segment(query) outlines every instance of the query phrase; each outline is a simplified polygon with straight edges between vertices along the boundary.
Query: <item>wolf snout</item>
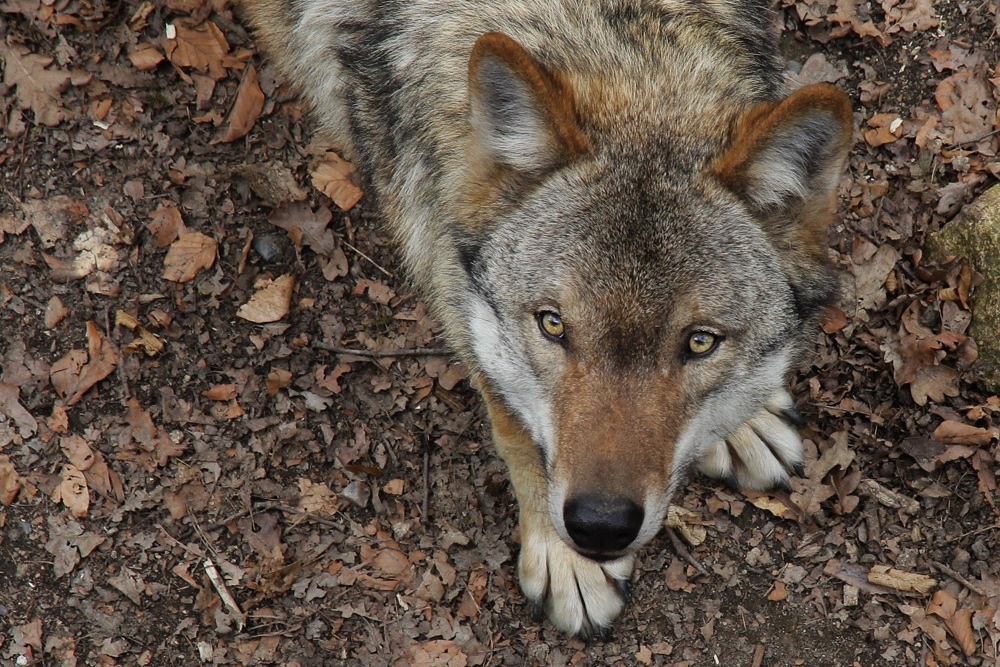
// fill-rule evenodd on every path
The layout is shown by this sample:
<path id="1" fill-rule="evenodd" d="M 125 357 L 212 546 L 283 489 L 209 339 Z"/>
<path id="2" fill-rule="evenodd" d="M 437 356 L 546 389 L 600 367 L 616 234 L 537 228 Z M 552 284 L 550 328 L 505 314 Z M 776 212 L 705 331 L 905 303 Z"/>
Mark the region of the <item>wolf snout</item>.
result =
<path id="1" fill-rule="evenodd" d="M 644 518 L 644 509 L 630 499 L 623 497 L 609 498 L 591 494 L 572 497 L 564 506 L 564 522 L 567 532 L 575 544 L 578 551 L 590 557 L 597 558 L 619 554 L 628 548 L 639 534 Z"/>

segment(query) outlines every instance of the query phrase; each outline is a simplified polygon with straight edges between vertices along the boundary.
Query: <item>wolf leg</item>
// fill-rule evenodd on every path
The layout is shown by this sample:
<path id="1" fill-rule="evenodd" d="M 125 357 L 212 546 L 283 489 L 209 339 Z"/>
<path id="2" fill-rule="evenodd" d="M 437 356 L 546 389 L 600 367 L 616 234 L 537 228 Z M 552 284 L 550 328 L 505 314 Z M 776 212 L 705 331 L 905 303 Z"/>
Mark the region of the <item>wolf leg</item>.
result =
<path id="1" fill-rule="evenodd" d="M 698 464 L 699 471 L 709 476 L 726 480 L 731 485 L 749 489 L 764 490 L 775 488 L 789 489 L 789 476 L 803 474 L 803 457 L 801 439 L 794 425 L 798 418 L 794 410 L 792 400 L 787 391 L 781 390 L 773 395 L 762 410 L 739 427 L 726 438 L 715 443 L 706 450 Z"/>
<path id="2" fill-rule="evenodd" d="M 520 585 L 525 595 L 532 603 L 536 614 L 544 613 L 556 627 L 563 631 L 585 637 L 603 633 L 624 608 L 628 592 L 628 582 L 634 567 L 634 556 L 601 563 L 581 556 L 561 539 L 551 523 L 548 506 L 548 483 L 540 454 L 531 438 L 503 406 L 490 398 L 484 392 L 489 410 L 495 443 L 502 458 L 506 462 L 519 506 L 519 520 L 521 543 L 519 566 Z"/>

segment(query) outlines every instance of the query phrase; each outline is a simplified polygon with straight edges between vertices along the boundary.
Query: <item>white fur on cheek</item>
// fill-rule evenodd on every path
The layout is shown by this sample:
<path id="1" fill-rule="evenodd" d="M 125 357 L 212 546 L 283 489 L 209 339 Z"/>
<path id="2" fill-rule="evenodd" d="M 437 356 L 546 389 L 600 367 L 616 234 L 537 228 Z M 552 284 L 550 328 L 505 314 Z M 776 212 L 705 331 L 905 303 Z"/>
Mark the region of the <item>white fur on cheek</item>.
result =
<path id="1" fill-rule="evenodd" d="M 481 368 L 500 393 L 504 403 L 516 413 L 529 430 L 534 441 L 542 447 L 550 459 L 555 438 L 555 431 L 548 394 L 524 356 L 524 352 L 516 348 L 510 341 L 517 340 L 518 331 L 506 332 L 492 309 L 479 298 L 473 300 L 469 311 L 473 350 Z"/>

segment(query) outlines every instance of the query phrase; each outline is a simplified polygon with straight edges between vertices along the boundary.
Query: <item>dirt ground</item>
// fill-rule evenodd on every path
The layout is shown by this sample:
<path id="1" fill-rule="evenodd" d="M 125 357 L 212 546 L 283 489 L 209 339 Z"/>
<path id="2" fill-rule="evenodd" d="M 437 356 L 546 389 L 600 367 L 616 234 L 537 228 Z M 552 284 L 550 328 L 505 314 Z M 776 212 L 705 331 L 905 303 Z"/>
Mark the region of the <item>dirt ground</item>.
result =
<path id="1" fill-rule="evenodd" d="M 976 341 L 966 335 L 977 277 L 962 261 L 932 265 L 923 250 L 929 236 L 998 178 L 1000 53 L 995 0 L 782 0 L 776 6 L 792 80 L 833 82 L 851 94 L 859 127 L 830 244 L 845 285 L 840 305 L 828 313 L 813 356 L 793 381 L 809 452 L 805 476 L 787 493 L 744 495 L 695 477 L 676 500 L 683 524 L 642 551 L 631 603 L 608 638 L 583 643 L 534 618 L 518 590 L 516 510 L 504 467 L 492 449 L 483 411 L 393 255 L 392 245 L 348 166 L 314 135 L 304 108 L 279 80 L 227 1 L 0 0 L 0 380 L 0 665 L 691 665 L 760 666 L 1000 665 L 1000 513 L 996 488 L 1000 398 L 976 380 Z"/>

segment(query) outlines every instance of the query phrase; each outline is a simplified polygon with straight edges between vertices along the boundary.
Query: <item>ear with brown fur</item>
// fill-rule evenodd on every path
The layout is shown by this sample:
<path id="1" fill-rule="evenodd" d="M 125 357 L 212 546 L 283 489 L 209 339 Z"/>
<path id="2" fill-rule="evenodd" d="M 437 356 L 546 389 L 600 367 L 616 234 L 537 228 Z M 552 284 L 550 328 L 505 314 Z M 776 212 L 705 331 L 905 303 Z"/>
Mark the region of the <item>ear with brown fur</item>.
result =
<path id="1" fill-rule="evenodd" d="M 471 53 L 469 64 L 470 115 L 474 145 L 485 159 L 528 175 L 540 175 L 567 162 L 587 150 L 587 143 L 579 128 L 575 112 L 572 89 L 562 74 L 546 67 L 530 56 L 520 44 L 503 33 L 487 33 L 478 39 Z"/>
<path id="2" fill-rule="evenodd" d="M 732 147 L 714 164 L 714 173 L 723 185 L 741 197 L 760 220 L 762 229 L 783 252 L 801 314 L 810 316 L 833 297 L 833 281 L 826 268 L 827 231 L 836 206 L 836 191 L 853 137 L 853 120 L 850 101 L 843 92 L 827 85 L 811 85 L 800 89 L 781 102 L 757 105 L 741 118 L 734 131 Z"/>

